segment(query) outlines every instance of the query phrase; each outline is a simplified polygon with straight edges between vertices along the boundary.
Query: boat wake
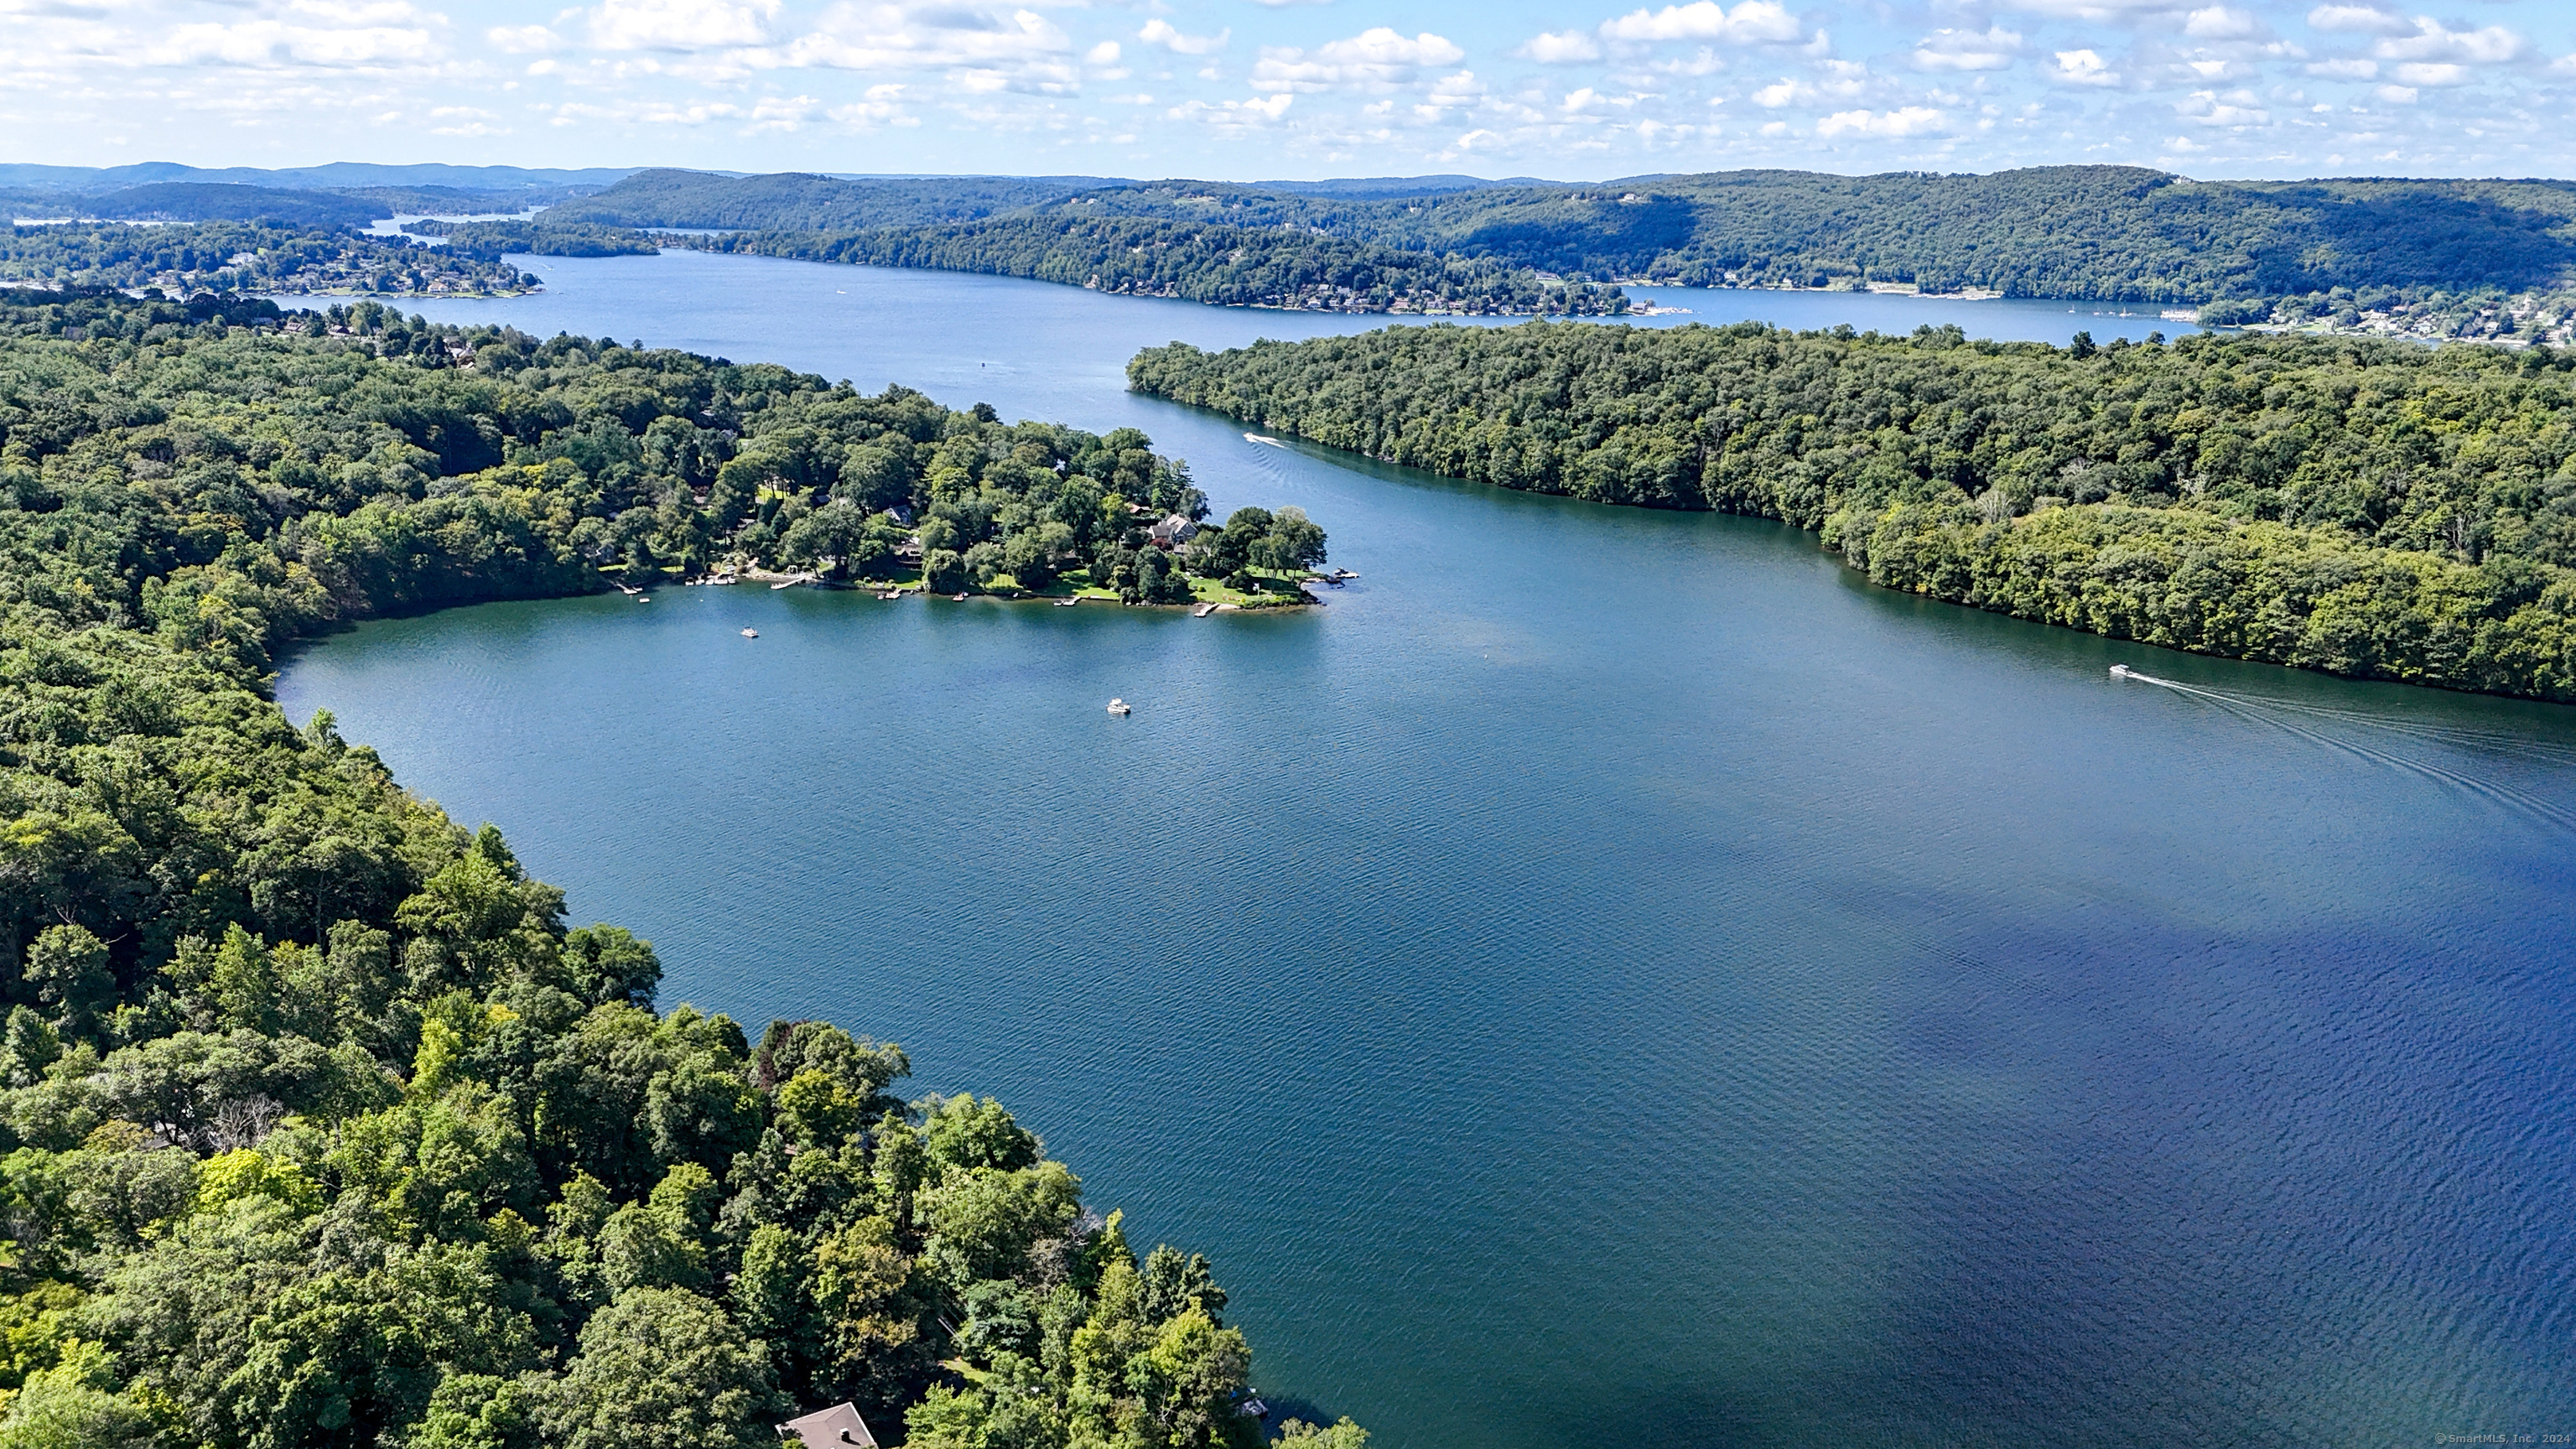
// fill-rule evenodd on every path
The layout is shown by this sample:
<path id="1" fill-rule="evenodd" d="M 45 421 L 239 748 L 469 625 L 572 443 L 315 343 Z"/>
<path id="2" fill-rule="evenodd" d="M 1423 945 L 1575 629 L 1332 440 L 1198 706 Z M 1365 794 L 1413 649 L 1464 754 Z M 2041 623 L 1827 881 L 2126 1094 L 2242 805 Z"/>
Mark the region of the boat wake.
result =
<path id="1" fill-rule="evenodd" d="M 2252 694 L 2211 689 L 2150 675 L 2118 664 L 2109 670 L 2112 678 L 2155 686 L 2208 704 L 2251 723 L 2277 729 L 2320 746 L 2471 793 L 2509 811 L 2575 833 L 2576 811 L 2516 786 L 2393 752 L 2369 736 L 2391 736 L 2459 749 L 2500 753 L 2534 764 L 2576 766 L 2576 749 L 2505 731 L 2435 724 Z M 2328 730 L 2361 730 L 2363 739 L 2344 738 Z"/>

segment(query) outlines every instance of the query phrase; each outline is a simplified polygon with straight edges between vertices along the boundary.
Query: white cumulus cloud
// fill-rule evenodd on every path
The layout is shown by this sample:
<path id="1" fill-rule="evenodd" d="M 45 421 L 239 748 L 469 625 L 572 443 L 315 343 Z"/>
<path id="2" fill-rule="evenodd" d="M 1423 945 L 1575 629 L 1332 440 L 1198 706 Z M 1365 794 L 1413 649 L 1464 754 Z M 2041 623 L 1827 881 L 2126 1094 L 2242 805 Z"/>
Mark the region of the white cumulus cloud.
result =
<path id="1" fill-rule="evenodd" d="M 1602 51 L 1591 36 L 1579 31 L 1543 33 L 1526 42 L 1513 53 L 1518 57 L 1550 64 L 1578 63 L 1598 59 Z"/>
<path id="2" fill-rule="evenodd" d="M 2197 39 L 2220 40 L 2252 38 L 2262 33 L 2263 28 L 2251 12 L 2220 5 L 2213 5 L 2192 11 L 2187 15 L 2184 29 L 2186 35 Z"/>
<path id="3" fill-rule="evenodd" d="M 1452 64 L 1464 58 L 1464 50 L 1446 38 L 1425 31 L 1408 38 L 1390 27 L 1379 26 L 1351 38 L 1330 42 L 1311 51 L 1295 47 L 1265 47 L 1250 79 L 1254 89 L 1281 92 L 1312 92 L 1344 87 L 1383 88 L 1413 82 L 1424 67 Z"/>
<path id="4" fill-rule="evenodd" d="M 2337 32 L 2380 33 L 2403 33 L 2411 27 L 2404 17 L 2376 6 L 2330 3 L 2317 5 L 2307 14 L 2307 23 L 2314 29 Z"/>
<path id="5" fill-rule="evenodd" d="M 945 71 L 951 87 L 972 95 L 1003 91 L 1058 95 L 1076 92 L 1081 79 L 1072 39 L 1056 23 L 1030 9 L 1004 11 L 938 4 L 864 3 L 850 0 L 827 11 L 815 30 L 758 57 L 758 64 L 881 72 Z M 1089 62 L 1098 66 L 1116 58 L 1113 50 L 1104 61 L 1095 46 Z"/>
<path id="6" fill-rule="evenodd" d="M 524 25 L 491 28 L 486 33 L 487 42 L 507 54 L 528 54 L 541 53 L 558 48 L 561 44 L 561 38 L 545 25 Z"/>
<path id="7" fill-rule="evenodd" d="M 1215 102 L 1193 101 L 1172 108 L 1165 113 L 1167 119 L 1209 126 L 1221 135 L 1240 136 L 1259 130 L 1281 119 L 1295 99 L 1294 93 L 1282 92 L 1264 98 Z"/>
<path id="8" fill-rule="evenodd" d="M 264 17 L 229 22 L 215 21 L 176 25 L 143 48 L 144 58 L 153 64 L 348 68 L 359 69 L 427 64 L 439 58 L 440 50 L 429 25 L 440 17 L 423 16 L 406 6 L 375 6 L 361 11 L 359 24 L 310 23 L 337 17 L 290 9 L 290 18 Z"/>
<path id="9" fill-rule="evenodd" d="M 2411 35 L 2381 39 L 2373 48 L 2375 55 L 2384 60 L 2415 61 L 2443 61 L 2474 64 L 2495 64 L 2519 59 L 2528 45 L 2522 36 L 2501 26 L 2455 31 L 2430 18 L 2417 18 Z"/>
<path id="10" fill-rule="evenodd" d="M 2210 91 L 2196 92 L 2175 107 L 2177 116 L 2203 125 L 2223 127 L 2242 127 L 2269 123 L 2269 115 L 2252 93 L 2240 90 L 2223 94 Z"/>
<path id="11" fill-rule="evenodd" d="M 1696 0 L 1687 5 L 1668 5 L 1658 11 L 1641 9 L 1604 23 L 1598 30 L 1603 38 L 1622 42 L 1711 41 L 1737 44 L 1780 43 L 1800 39 L 1803 27 L 1775 0 L 1743 0 L 1730 11 L 1713 0 Z"/>
<path id="12" fill-rule="evenodd" d="M 1825 117 L 1817 123 L 1816 130 L 1820 137 L 1833 138 L 1847 135 L 1890 138 L 1916 136 L 1948 129 L 1948 117 L 1941 110 L 1920 106 L 1909 106 L 1899 109 L 1881 112 L 1863 109 L 1838 112 Z"/>
<path id="13" fill-rule="evenodd" d="M 1928 71 L 1944 70 L 1969 72 L 2007 69 L 2023 43 L 2023 36 L 1998 24 L 1983 32 L 1949 29 L 1934 30 L 1919 43 L 1912 57 L 1915 67 Z"/>
<path id="14" fill-rule="evenodd" d="M 2051 78 L 2064 83 L 2089 86 L 2117 86 L 2121 78 L 2097 52 L 2088 47 L 2055 52 Z"/>
<path id="15" fill-rule="evenodd" d="M 1137 33 L 1137 38 L 1147 44 L 1159 46 L 1178 54 L 1195 56 L 1211 54 L 1226 48 L 1230 40 L 1230 27 L 1211 36 L 1186 34 L 1163 19 L 1156 18 L 1148 21 Z"/>
<path id="16" fill-rule="evenodd" d="M 759 45 L 769 39 L 769 22 L 780 12 L 780 0 L 604 0 L 589 16 L 589 34 L 592 45 L 608 50 L 690 51 Z"/>

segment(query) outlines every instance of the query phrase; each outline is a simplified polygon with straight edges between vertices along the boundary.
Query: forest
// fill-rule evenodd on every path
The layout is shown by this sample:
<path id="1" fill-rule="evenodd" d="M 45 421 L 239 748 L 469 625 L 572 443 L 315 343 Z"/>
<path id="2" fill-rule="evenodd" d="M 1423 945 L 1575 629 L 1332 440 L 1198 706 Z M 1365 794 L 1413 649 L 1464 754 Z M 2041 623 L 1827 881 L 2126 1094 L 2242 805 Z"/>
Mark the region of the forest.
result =
<path id="1" fill-rule="evenodd" d="M 552 208 L 548 220 L 644 229 L 673 228 L 763 231 L 843 232 L 933 225 L 972 220 L 1056 201 L 1095 188 L 1127 184 L 1105 178 L 952 176 L 845 179 L 793 172 L 733 178 L 666 167 L 637 172 L 603 191 Z"/>
<path id="2" fill-rule="evenodd" d="M 870 397 L 791 371 L 575 338 L 435 328 L 368 303 L 311 324 L 264 301 L 39 292 L 0 299 L 0 1185 L 0 1449 L 381 1445 L 391 1449 L 756 1449 L 791 1414 L 848 1399 L 883 1439 L 936 1449 L 1253 1445 L 1263 1433 L 1238 1407 L 1251 1352 L 1204 1257 L 1130 1245 L 1121 1215 L 1093 1213 L 1073 1172 L 990 1098 L 901 1096 L 908 1055 L 821 1021 L 774 1021 L 755 1036 L 729 1017 L 653 1004 L 663 968 L 650 944 L 613 925 L 570 926 L 564 894 L 529 876 L 495 827 L 468 830 L 403 789 L 325 714 L 294 728 L 265 692 L 281 644 L 361 614 L 592 589 L 620 545 L 682 549 L 726 518 L 907 500 L 916 508 L 1086 496 L 1059 467 L 1178 501 L 1183 477 L 1145 442 L 945 410 L 900 388 Z M 1359 1449 L 1361 1429 L 1287 1425 L 1289 1443 Z"/>
<path id="3" fill-rule="evenodd" d="M 2200 336 L 2135 345 L 1970 342 L 1955 326 L 1894 336 L 1737 326 L 1664 329 L 1536 322 L 1510 328 L 1412 327 L 1209 354 L 1182 343 L 1141 353 L 1128 368 L 1135 389 L 1228 414 L 1263 429 L 1462 479 L 1622 505 L 1733 511 L 1808 528 L 1878 585 L 2174 649 L 2465 690 L 2576 702 L 2576 352 L 2293 338 Z"/>
<path id="4" fill-rule="evenodd" d="M 1303 229 L 1255 229 L 1085 213 L 1075 209 L 1062 214 L 977 221 L 941 227 L 848 233 L 758 232 L 669 239 L 676 245 L 810 260 L 985 273 L 1064 283 L 1124 295 L 1183 299 L 1211 304 L 1363 312 L 1434 312 L 1485 315 L 1615 315 L 1626 311 L 1626 298 L 1616 287 L 1561 282 L 1506 261 L 1468 259 L 1338 239 Z"/>
<path id="5" fill-rule="evenodd" d="M 0 193 L 20 214 L 152 219 L 296 229 L 299 270 L 251 282 L 273 292 L 505 292 L 504 255 L 601 256 L 648 253 L 660 245 L 1026 277 L 1132 295 L 1304 310 L 1613 317 L 1629 310 L 1619 282 L 1693 286 L 1898 289 L 2201 307 L 2208 323 L 2508 342 L 2576 340 L 2576 183 L 2366 179 L 2213 183 L 2131 166 L 2058 166 L 1976 175 L 1901 173 L 1853 177 L 1780 170 L 1656 176 L 1583 184 L 1434 177 L 1334 184 L 1131 181 L 1106 178 L 730 176 L 665 169 L 636 172 L 605 188 L 521 185 L 491 193 L 437 185 L 356 186 L 325 190 L 170 179 L 101 193 Z M 144 246 L 138 229 L 92 225 L 96 240 L 18 240 L 9 276 L 136 286 L 136 266 L 87 264 L 88 253 Z M 402 257 L 399 243 L 347 229 L 398 210 L 462 214 L 554 203 L 534 220 L 415 223 L 416 234 L 453 236 L 458 257 L 442 263 Z"/>
<path id="6" fill-rule="evenodd" d="M 794 232 L 918 232 L 871 241 L 872 251 L 929 266 L 1031 252 L 1037 231 L 961 248 L 958 227 L 929 233 L 920 188 L 964 188 L 969 218 L 1021 224 L 1121 216 L 1219 236 L 1280 232 L 1601 282 L 1818 287 L 1893 284 L 1946 293 L 1977 289 L 2013 296 L 2170 303 L 2327 296 L 2339 288 L 2424 293 L 2540 289 L 2576 274 L 2576 183 L 2354 179 L 2307 182 L 2207 182 L 2130 166 L 2060 166 L 1975 175 L 1900 173 L 1855 177 L 1781 170 L 1646 176 L 1595 184 L 1478 183 L 1441 178 L 1357 189 L 1187 181 L 1115 182 L 1082 189 L 1079 177 L 1026 182 L 857 182 L 810 176 L 730 177 L 671 171 L 645 172 L 568 206 L 566 216 L 599 223 Z"/>
<path id="7" fill-rule="evenodd" d="M 0 280 L 72 287 L 156 288 L 181 298 L 199 291 L 308 295 L 513 295 L 538 288 L 538 279 L 503 261 L 501 249 L 490 245 L 441 248 L 339 228 L 264 221 L 213 221 L 185 227 L 88 223 L 14 226 L 0 232 Z"/>

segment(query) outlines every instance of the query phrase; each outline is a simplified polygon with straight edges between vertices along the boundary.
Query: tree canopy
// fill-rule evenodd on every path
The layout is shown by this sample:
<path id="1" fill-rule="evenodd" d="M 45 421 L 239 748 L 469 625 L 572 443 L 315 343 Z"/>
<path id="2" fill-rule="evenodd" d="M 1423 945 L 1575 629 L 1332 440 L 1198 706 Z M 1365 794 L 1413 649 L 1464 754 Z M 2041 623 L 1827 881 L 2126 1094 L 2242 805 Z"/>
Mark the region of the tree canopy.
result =
<path id="1" fill-rule="evenodd" d="M 1508 329 L 1416 327 L 1209 354 L 1181 343 L 1140 353 L 1128 370 L 1134 388 L 1228 413 L 1262 428 L 1461 478 L 1618 504 L 1747 512 L 1813 529 L 1877 583 L 2040 620 L 2187 650 L 2448 687 L 2576 701 L 2576 353 L 2339 340 L 2191 337 L 2167 346 L 1972 343 L 1954 327 L 1911 335 L 1787 332 L 1754 324 L 1662 330 L 1536 322 Z"/>
<path id="2" fill-rule="evenodd" d="M 656 549 L 720 510 L 885 488 L 902 508 L 998 493 L 1020 501 L 1085 476 L 1184 502 L 1182 475 L 1144 442 L 950 412 L 901 389 L 871 398 L 792 372 L 576 339 L 434 329 L 377 311 L 319 338 L 266 303 L 54 294 L 0 304 L 0 1087 L 0 1446 L 746 1449 L 794 1410 L 849 1399 L 883 1432 L 986 1449 L 1249 1445 L 1248 1352 L 1205 1261 L 1162 1248 L 1140 1259 L 1035 1134 L 989 1098 L 903 1099 L 908 1055 L 819 1021 L 774 1021 L 755 1041 L 728 1016 L 652 1005 L 663 967 L 650 944 L 613 925 L 570 926 L 563 893 L 528 875 L 497 828 L 465 829 L 405 790 L 324 714 L 295 729 L 263 691 L 276 644 L 354 613 L 591 588 L 619 517 Z"/>
<path id="3" fill-rule="evenodd" d="M 1891 282 L 1942 294 L 1977 288 L 2011 296 L 2180 304 L 2297 297 L 2370 308 L 2389 299 L 2543 289 L 2576 276 L 2576 186 L 2566 182 L 2369 179 L 2285 182 L 2205 182 L 2135 166 L 2072 165 L 1969 175 L 1898 173 L 1855 177 L 1777 170 L 1644 176 L 1593 184 L 1485 183 L 1433 177 L 1411 186 L 1328 187 L 1187 181 L 1101 182 L 1087 178 L 854 181 L 808 176 L 729 177 L 674 171 L 644 172 L 562 209 L 565 219 L 633 227 L 686 226 L 747 233 L 720 245 L 784 255 L 993 272 L 1205 300 L 1317 307 L 1344 285 L 1371 296 L 1380 276 L 1490 304 L 1450 310 L 1603 313 L 1578 286 L 1561 306 L 1493 305 L 1470 285 L 1542 288 L 1550 274 L 1596 284 L 1628 279 L 1689 285 L 1829 287 Z"/>

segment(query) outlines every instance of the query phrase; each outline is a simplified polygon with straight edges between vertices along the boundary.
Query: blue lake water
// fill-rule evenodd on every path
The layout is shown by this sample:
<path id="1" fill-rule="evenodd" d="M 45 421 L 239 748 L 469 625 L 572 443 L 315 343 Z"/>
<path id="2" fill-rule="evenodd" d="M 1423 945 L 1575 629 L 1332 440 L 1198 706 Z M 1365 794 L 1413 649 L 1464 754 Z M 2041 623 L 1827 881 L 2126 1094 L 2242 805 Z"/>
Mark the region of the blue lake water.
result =
<path id="1" fill-rule="evenodd" d="M 1147 1241 L 1210 1252 L 1274 1400 L 1359 1417 L 1391 1449 L 1773 1444 L 2423 1444 L 2437 1434 L 2575 1432 L 2576 712 L 2176 656 L 1869 589 L 1795 531 L 1750 520 L 1594 508 L 1247 442 L 1225 421 L 1122 392 L 1119 368 L 1138 345 L 1361 329 L 1386 319 L 1220 311 L 1002 280 L 677 254 L 530 265 L 553 291 L 423 310 L 686 347 L 1102 429 L 1132 422 L 1190 461 L 1218 506 L 1300 504 L 1362 579 L 1297 617 L 1187 616 L 734 588 L 485 607 L 367 625 L 302 652 L 278 687 L 294 719 L 322 707 L 465 822 L 493 819 L 584 920 L 616 919 L 656 941 L 670 969 L 663 996 L 743 1016 L 824 1015 L 912 1050 L 920 1088 L 998 1093 Z M 2105 321 L 1995 303 L 1690 292 L 1685 305 L 1838 302 L 1856 327 L 1983 317 L 2011 336 Z M 2120 661 L 2193 690 L 2112 680 Z"/>

